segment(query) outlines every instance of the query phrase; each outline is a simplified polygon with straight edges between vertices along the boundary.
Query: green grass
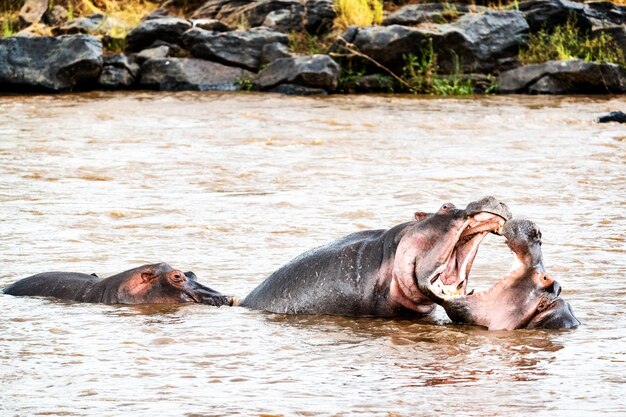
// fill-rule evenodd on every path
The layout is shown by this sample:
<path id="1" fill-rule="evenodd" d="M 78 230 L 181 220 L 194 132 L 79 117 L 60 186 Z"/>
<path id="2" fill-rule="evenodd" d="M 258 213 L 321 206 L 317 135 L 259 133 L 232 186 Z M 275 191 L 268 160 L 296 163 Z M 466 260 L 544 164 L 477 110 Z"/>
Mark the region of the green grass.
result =
<path id="1" fill-rule="evenodd" d="M 530 34 L 528 47 L 520 51 L 519 57 L 520 61 L 527 64 L 544 62 L 552 60 L 566 60 L 581 59 L 591 62 L 612 62 L 626 67 L 626 60 L 621 50 L 612 37 L 605 33 L 592 38 L 581 32 L 574 22 L 570 20 L 564 25 L 555 27 L 553 31 L 542 30 L 535 34 Z"/>
<path id="2" fill-rule="evenodd" d="M 403 55 L 404 63 L 401 77 L 410 92 L 417 94 L 448 95 L 470 95 L 474 94 L 474 86 L 473 81 L 461 78 L 460 63 L 457 57 L 456 61 L 454 74 L 446 75 L 438 74 L 437 56 L 433 49 L 432 41 L 429 41 L 422 50 L 420 58 L 413 54 Z"/>

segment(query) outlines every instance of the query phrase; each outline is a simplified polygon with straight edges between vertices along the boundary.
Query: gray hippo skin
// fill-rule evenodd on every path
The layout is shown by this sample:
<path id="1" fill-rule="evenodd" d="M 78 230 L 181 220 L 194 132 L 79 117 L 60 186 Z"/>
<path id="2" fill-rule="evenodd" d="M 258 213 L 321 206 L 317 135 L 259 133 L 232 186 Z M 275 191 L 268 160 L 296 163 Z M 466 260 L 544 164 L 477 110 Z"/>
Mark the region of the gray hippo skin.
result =
<path id="1" fill-rule="evenodd" d="M 101 279 L 94 275 L 71 272 L 49 272 L 37 274 L 18 281 L 4 289 L 4 293 L 16 296 L 38 296 L 49 297 L 80 302 L 112 304 L 142 304 L 146 303 L 165 304 L 171 304 L 192 302 L 217 306 L 233 304 L 233 297 L 225 296 L 197 282 L 197 278 L 193 272 L 184 273 L 165 263 L 146 265 L 117 274 L 105 279 Z"/>
<path id="2" fill-rule="evenodd" d="M 437 306 L 430 297 L 433 288 L 453 291 L 466 286 L 468 275 L 479 245 L 488 232 L 497 232 L 512 215 L 506 206 L 490 196 L 471 203 L 463 210 L 447 202 L 435 213 L 416 213 L 414 221 L 398 225 L 387 230 L 374 230 L 358 232 L 321 247 L 304 253 L 277 270 L 247 296 L 240 305 L 248 308 L 286 314 L 322 314 L 389 317 L 401 315 L 426 315 Z"/>
<path id="3" fill-rule="evenodd" d="M 440 292 L 435 296 L 453 321 L 461 323 L 481 325 L 491 330 L 499 329 L 542 328 L 559 329 L 576 327 L 581 324 L 574 316 L 570 305 L 560 297 L 561 288 L 557 281 L 545 270 L 541 247 L 541 233 L 536 224 L 528 220 L 515 219 L 506 222 L 503 229 L 503 235 L 515 256 L 513 267 L 505 277 L 486 291 L 468 295 L 451 295 Z"/>

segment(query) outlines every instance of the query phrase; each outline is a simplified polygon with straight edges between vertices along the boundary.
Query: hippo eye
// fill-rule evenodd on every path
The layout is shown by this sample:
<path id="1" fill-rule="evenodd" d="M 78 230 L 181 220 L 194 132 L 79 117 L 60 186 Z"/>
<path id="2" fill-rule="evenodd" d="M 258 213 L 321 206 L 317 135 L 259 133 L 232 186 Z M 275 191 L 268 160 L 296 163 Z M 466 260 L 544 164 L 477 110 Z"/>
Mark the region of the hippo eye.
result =
<path id="1" fill-rule="evenodd" d="M 543 278 L 544 281 L 547 281 L 549 279 L 548 276 L 544 275 Z"/>
<path id="2" fill-rule="evenodd" d="M 456 207 L 451 203 L 446 203 L 441 206 L 440 211 L 447 211 L 454 208 Z"/>
<path id="3" fill-rule="evenodd" d="M 179 282 L 183 280 L 183 275 L 179 273 L 177 273 L 173 275 L 173 280 L 177 282 Z"/>

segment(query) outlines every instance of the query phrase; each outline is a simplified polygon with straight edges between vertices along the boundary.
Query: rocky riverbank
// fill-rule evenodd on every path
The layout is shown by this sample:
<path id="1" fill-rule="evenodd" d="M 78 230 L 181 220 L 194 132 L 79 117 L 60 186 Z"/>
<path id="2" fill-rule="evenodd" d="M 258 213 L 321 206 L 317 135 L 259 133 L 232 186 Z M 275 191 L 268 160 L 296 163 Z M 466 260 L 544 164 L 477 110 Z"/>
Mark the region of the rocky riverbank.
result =
<path id="1" fill-rule="evenodd" d="M 546 94 L 624 94 L 626 90 L 626 7 L 607 2 L 578 3 L 566 0 L 528 0 L 501 8 L 449 3 L 409 4 L 386 12 L 381 24 L 365 27 L 352 26 L 337 32 L 334 22 L 337 16 L 332 0 L 211 0 L 185 11 L 185 18 L 174 14 L 174 0 L 149 14 L 123 38 L 117 39 L 101 33 L 110 23 L 105 15 L 96 15 L 65 21 L 58 5 L 50 9 L 47 2 L 33 0 L 28 14 L 23 11 L 21 18 L 26 29 L 16 35 L 0 39 L 0 91 L 41 91 L 52 92 L 101 89 L 214 90 L 250 89 L 295 94 L 322 94 L 340 92 L 417 92 L 452 94 L 480 92 Z M 528 63 L 533 42 L 543 39 L 548 45 L 564 28 L 580 37 L 575 41 L 597 46 L 598 54 L 554 60 L 546 53 L 544 62 Z M 297 48 L 299 39 L 307 48 Z M 36 32 L 53 36 L 34 36 Z"/>

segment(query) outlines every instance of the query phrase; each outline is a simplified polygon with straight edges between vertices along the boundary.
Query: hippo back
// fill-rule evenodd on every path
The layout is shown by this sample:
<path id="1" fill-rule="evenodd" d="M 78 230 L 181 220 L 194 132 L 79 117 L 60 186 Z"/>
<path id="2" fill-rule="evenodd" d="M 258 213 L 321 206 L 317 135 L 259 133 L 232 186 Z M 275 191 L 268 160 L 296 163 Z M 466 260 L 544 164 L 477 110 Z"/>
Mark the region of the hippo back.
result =
<path id="1" fill-rule="evenodd" d="M 95 276 L 81 273 L 65 272 L 47 272 L 34 275 L 20 280 L 5 288 L 3 293 L 16 296 L 32 296 L 55 297 L 60 299 L 78 301 L 83 301 L 86 294 L 100 279 Z"/>
<path id="2" fill-rule="evenodd" d="M 303 253 L 274 272 L 245 298 L 240 305 L 244 307 L 276 313 L 297 314 L 369 315 L 375 315 L 380 307 L 376 290 L 376 279 L 383 257 L 384 237 L 387 231 L 383 230 L 369 230 L 355 233 L 331 243 Z M 384 302 L 382 293 L 380 302 Z"/>

